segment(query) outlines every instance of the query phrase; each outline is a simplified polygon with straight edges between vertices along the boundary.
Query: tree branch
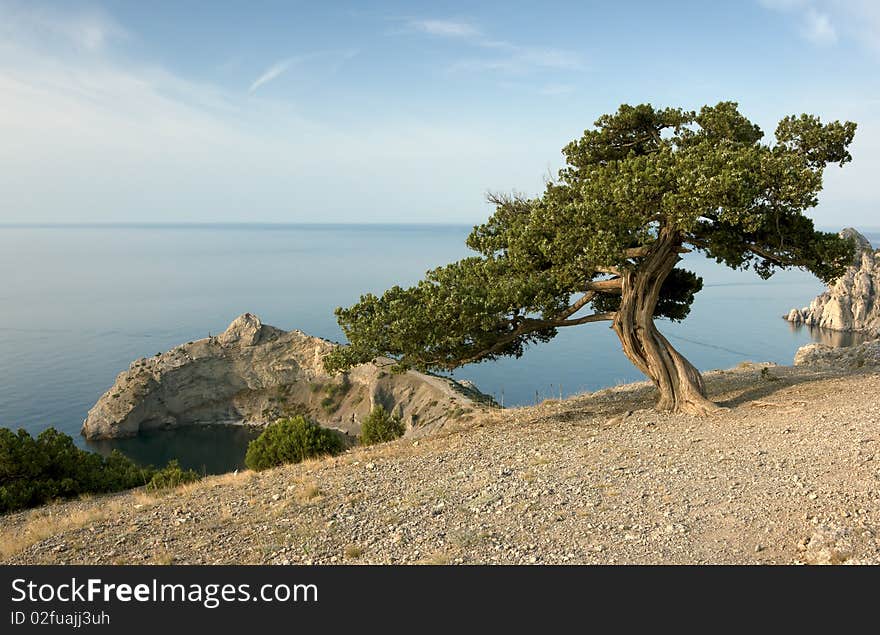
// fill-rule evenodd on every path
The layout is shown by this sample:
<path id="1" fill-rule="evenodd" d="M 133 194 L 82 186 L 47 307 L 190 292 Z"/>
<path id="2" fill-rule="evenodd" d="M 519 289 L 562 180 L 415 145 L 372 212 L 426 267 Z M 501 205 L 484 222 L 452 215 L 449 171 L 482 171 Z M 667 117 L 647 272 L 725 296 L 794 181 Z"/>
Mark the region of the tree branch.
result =
<path id="1" fill-rule="evenodd" d="M 803 266 L 807 264 L 806 262 L 797 260 L 789 259 L 787 260 L 783 257 L 763 249 L 755 245 L 746 245 L 747 250 L 755 254 L 780 266 Z"/>
<path id="2" fill-rule="evenodd" d="M 593 314 L 574 319 L 560 320 L 554 321 L 554 326 L 558 326 L 562 327 L 567 326 L 571 326 L 600 321 L 609 321 L 613 320 L 615 316 L 615 312 L 605 312 L 603 313 Z"/>
<path id="3" fill-rule="evenodd" d="M 601 292 L 615 292 L 619 293 L 622 288 L 622 278 L 613 278 L 608 280 L 592 281 L 586 284 L 586 288 L 592 291 Z"/>
<path id="4" fill-rule="evenodd" d="M 548 320 L 526 319 L 514 330 L 500 338 L 490 346 L 456 362 L 455 366 L 443 365 L 449 367 L 454 367 L 477 361 L 502 349 L 508 344 L 521 336 L 543 329 L 578 325 L 592 322 L 613 320 L 615 316 L 614 312 L 593 314 L 574 319 L 552 319 Z"/>
<path id="5" fill-rule="evenodd" d="M 607 274 L 617 276 L 621 276 L 621 272 L 619 268 L 608 266 L 610 267 L 598 267 L 594 269 L 598 273 Z"/>
<path id="6" fill-rule="evenodd" d="M 742 243 L 743 249 L 763 258 L 781 267 L 794 266 L 809 266 L 809 262 L 801 260 L 787 259 L 785 257 L 766 250 L 759 246 L 749 243 Z M 698 248 L 709 250 L 710 246 L 705 242 L 698 239 L 688 238 L 686 241 Z"/>
<path id="7" fill-rule="evenodd" d="M 594 299 L 597 293 L 605 292 L 606 293 L 620 293 L 622 289 L 622 279 L 618 278 L 606 280 L 589 282 L 586 286 L 588 290 L 584 295 L 559 314 L 558 318 L 567 318 L 574 314 Z"/>
<path id="8" fill-rule="evenodd" d="M 652 247 L 650 245 L 625 249 L 622 255 L 626 258 L 644 257 L 650 253 Z M 676 248 L 676 253 L 689 253 L 693 250 L 680 246 Z"/>
<path id="9" fill-rule="evenodd" d="M 586 293 L 574 303 L 566 309 L 559 315 L 564 318 L 569 317 L 585 306 L 587 304 L 595 297 L 597 291 L 590 291 Z"/>
<path id="10" fill-rule="evenodd" d="M 522 327 L 526 327 L 521 334 L 525 334 L 546 328 L 570 326 L 599 321 L 614 320 L 615 312 L 605 312 L 603 313 L 591 314 L 580 318 L 572 319 L 561 318 L 545 319 L 527 319 L 522 322 Z"/>

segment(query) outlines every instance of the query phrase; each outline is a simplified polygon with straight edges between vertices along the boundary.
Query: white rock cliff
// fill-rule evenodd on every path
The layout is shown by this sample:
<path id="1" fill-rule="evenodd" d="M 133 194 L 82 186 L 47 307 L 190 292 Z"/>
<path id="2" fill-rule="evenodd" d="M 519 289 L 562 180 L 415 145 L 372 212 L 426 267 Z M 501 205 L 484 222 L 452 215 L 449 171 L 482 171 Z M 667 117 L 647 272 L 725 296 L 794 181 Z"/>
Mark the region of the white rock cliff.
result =
<path id="1" fill-rule="evenodd" d="M 395 374 L 383 369 L 383 360 L 358 366 L 335 377 L 325 373 L 322 360 L 337 344 L 295 330 L 287 332 L 261 323 L 257 315 L 245 314 L 235 319 L 222 335 L 191 342 L 154 357 L 138 359 L 116 377 L 116 381 L 87 414 L 81 433 L 91 439 L 136 436 L 140 431 L 203 423 L 234 423 L 267 424 L 280 417 L 302 414 L 349 435 L 359 434 L 361 421 L 377 404 L 403 417 L 409 435 L 419 436 L 443 426 L 448 421 L 468 417 L 473 412 L 494 405 L 491 399 L 469 386 L 444 378 L 411 371 Z"/>
<path id="2" fill-rule="evenodd" d="M 875 336 L 880 336 L 880 262 L 880 250 L 875 251 L 864 236 L 852 228 L 848 228 L 840 232 L 841 236 L 854 238 L 859 246 L 853 263 L 840 278 L 824 292 L 814 299 L 809 306 L 800 309 L 794 308 L 784 317 L 789 321 L 833 330 L 862 332 Z"/>

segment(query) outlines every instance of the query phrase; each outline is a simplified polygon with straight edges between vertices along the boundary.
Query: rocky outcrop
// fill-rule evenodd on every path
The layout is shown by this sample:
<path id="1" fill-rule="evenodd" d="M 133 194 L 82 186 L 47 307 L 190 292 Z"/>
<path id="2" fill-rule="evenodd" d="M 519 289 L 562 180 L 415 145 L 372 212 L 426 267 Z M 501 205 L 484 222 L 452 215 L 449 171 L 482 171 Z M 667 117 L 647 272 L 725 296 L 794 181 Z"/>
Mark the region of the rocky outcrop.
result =
<path id="1" fill-rule="evenodd" d="M 824 292 L 813 300 L 809 306 L 801 309 L 792 309 L 785 318 L 791 322 L 841 331 L 855 331 L 880 336 L 880 272 L 880 250 L 875 251 L 867 239 L 854 229 L 848 228 L 840 232 L 840 236 L 853 238 L 858 246 L 853 263 L 847 270 L 844 275 Z"/>
<path id="2" fill-rule="evenodd" d="M 322 358 L 338 345 L 296 330 L 286 331 L 262 324 L 257 315 L 245 314 L 234 320 L 223 334 L 184 344 L 155 357 L 138 359 L 116 377 L 116 381 L 87 414 L 81 433 L 89 439 L 135 436 L 141 431 L 201 423 L 243 423 L 263 425 L 282 417 L 302 414 L 351 436 L 359 433 L 361 420 L 378 404 L 401 416 L 407 427 L 407 434 L 418 436 L 443 426 L 447 421 L 463 418 L 492 405 L 492 400 L 471 386 L 440 377 L 410 371 L 396 374 L 382 368 L 388 360 L 361 365 L 335 377 L 325 373 Z"/>
<path id="3" fill-rule="evenodd" d="M 811 366 L 823 368 L 835 368 L 843 370 L 854 370 L 866 367 L 880 367 L 880 339 L 846 347 L 836 347 L 823 344 L 810 344 L 802 347 L 795 353 L 794 366 Z"/>

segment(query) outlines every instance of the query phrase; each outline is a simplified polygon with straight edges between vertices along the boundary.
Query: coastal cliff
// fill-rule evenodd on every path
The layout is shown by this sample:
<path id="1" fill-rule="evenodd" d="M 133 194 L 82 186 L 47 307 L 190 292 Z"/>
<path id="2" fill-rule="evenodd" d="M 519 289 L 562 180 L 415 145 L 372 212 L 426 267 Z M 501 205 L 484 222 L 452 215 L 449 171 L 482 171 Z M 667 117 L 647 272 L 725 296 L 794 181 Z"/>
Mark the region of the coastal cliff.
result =
<path id="1" fill-rule="evenodd" d="M 243 423 L 263 425 L 282 417 L 301 414 L 349 435 L 359 434 L 361 422 L 377 404 L 401 416 L 409 436 L 419 436 L 444 425 L 447 420 L 463 418 L 492 404 L 492 400 L 468 385 L 444 378 L 411 371 L 395 374 L 383 369 L 384 360 L 358 366 L 345 373 L 333 377 L 324 371 L 322 359 L 338 345 L 296 330 L 286 331 L 262 323 L 256 315 L 245 314 L 235 319 L 223 334 L 184 344 L 157 356 L 135 360 L 86 415 L 81 434 L 90 439 L 136 436 L 141 431 L 204 423 Z"/>
<path id="2" fill-rule="evenodd" d="M 863 332 L 871 335 L 880 336 L 880 300 L 877 295 L 880 290 L 880 250 L 875 251 L 868 240 L 855 229 L 847 228 L 840 232 L 840 236 L 853 238 L 858 246 L 853 263 L 842 277 L 812 301 L 810 305 L 801 309 L 793 308 L 784 318 L 791 322 L 841 331 Z"/>

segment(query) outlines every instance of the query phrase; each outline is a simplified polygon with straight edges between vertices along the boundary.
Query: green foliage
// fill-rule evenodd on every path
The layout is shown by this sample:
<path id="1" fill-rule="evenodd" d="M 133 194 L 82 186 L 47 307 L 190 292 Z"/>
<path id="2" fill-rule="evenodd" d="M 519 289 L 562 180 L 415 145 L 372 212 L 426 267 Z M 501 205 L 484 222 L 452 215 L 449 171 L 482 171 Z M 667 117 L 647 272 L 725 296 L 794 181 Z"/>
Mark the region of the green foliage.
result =
<path id="1" fill-rule="evenodd" d="M 324 387 L 324 396 L 320 403 L 321 407 L 326 414 L 330 415 L 336 412 L 340 408 L 342 400 L 351 388 L 351 384 L 347 375 L 343 375 L 340 382 L 328 384 Z"/>
<path id="2" fill-rule="evenodd" d="M 0 513 L 36 506 L 53 500 L 74 497 L 81 494 L 111 492 L 144 485 L 153 477 L 154 469 L 140 467 L 117 451 L 106 457 L 76 448 L 71 437 L 49 427 L 35 438 L 22 429 L 15 433 L 5 428 L 0 428 Z"/>
<path id="3" fill-rule="evenodd" d="M 311 457 L 337 454 L 344 449 L 340 438 L 335 432 L 321 427 L 316 423 L 301 416 L 279 420 L 269 425 L 258 438 L 249 443 L 245 459 L 246 466 L 250 469 L 258 471 L 289 463 L 296 463 Z"/>
<path id="4" fill-rule="evenodd" d="M 185 470 L 181 468 L 177 460 L 170 460 L 166 467 L 155 472 L 147 486 L 149 490 L 161 490 L 176 487 L 180 485 L 196 481 L 200 479 L 200 475 L 196 472 L 192 470 Z"/>
<path id="5" fill-rule="evenodd" d="M 670 274 L 662 285 L 659 299 L 654 310 L 654 317 L 664 317 L 674 321 L 683 321 L 689 313 L 695 295 L 701 290 L 703 285 L 702 278 L 687 270 L 676 268 Z M 619 307 L 621 299 L 619 295 L 603 295 L 597 297 L 592 303 L 593 308 L 598 311 L 614 311 Z"/>
<path id="6" fill-rule="evenodd" d="M 405 432 L 405 426 L 399 416 L 390 414 L 381 406 L 376 406 L 362 423 L 361 432 L 359 439 L 361 445 L 371 445 L 383 442 L 391 441 L 402 436 Z"/>
<path id="7" fill-rule="evenodd" d="M 349 343 L 324 359 L 331 373 L 386 355 L 398 361 L 394 369 L 450 369 L 470 362 L 521 355 L 528 345 L 552 339 L 560 327 L 613 318 L 624 286 L 637 278 L 653 249 L 694 250 L 733 269 L 749 269 L 766 279 L 777 270 L 795 267 L 810 271 L 827 283 L 840 275 L 851 260 L 854 244 L 833 234 L 818 232 L 804 212 L 817 205 L 825 165 L 847 163 L 856 125 L 851 122 L 822 124 L 814 115 L 785 117 L 776 129 L 775 142 L 765 144 L 763 131 L 739 112 L 736 102 L 722 102 L 696 112 L 673 108 L 657 109 L 648 104 L 621 107 L 616 113 L 601 116 L 585 134 L 562 149 L 567 163 L 539 198 L 492 196 L 496 212 L 468 236 L 467 245 L 478 254 L 428 272 L 423 280 L 411 288 L 393 287 L 380 296 L 365 294 L 354 306 L 335 310 Z M 695 274 L 676 267 L 664 280 L 653 311 L 654 316 L 680 320 L 686 317 L 703 281 Z M 607 281 L 619 282 L 615 291 L 601 286 Z M 597 313 L 591 318 L 579 312 L 591 308 Z"/>
<path id="8" fill-rule="evenodd" d="M 115 450 L 106 457 L 77 448 L 71 437 L 52 428 L 43 431 L 35 439 L 22 428 L 16 433 L 0 427 L 0 513 L 37 506 L 55 500 L 69 498 L 84 494 L 113 492 L 146 485 L 152 489 L 171 487 L 198 479 L 200 475 L 190 470 L 182 470 L 176 460 L 172 461 L 164 468 L 142 467 Z"/>
<path id="9" fill-rule="evenodd" d="M 331 396 L 326 396 L 321 400 L 320 404 L 325 413 L 329 415 L 334 413 L 339 409 L 339 405 Z"/>

